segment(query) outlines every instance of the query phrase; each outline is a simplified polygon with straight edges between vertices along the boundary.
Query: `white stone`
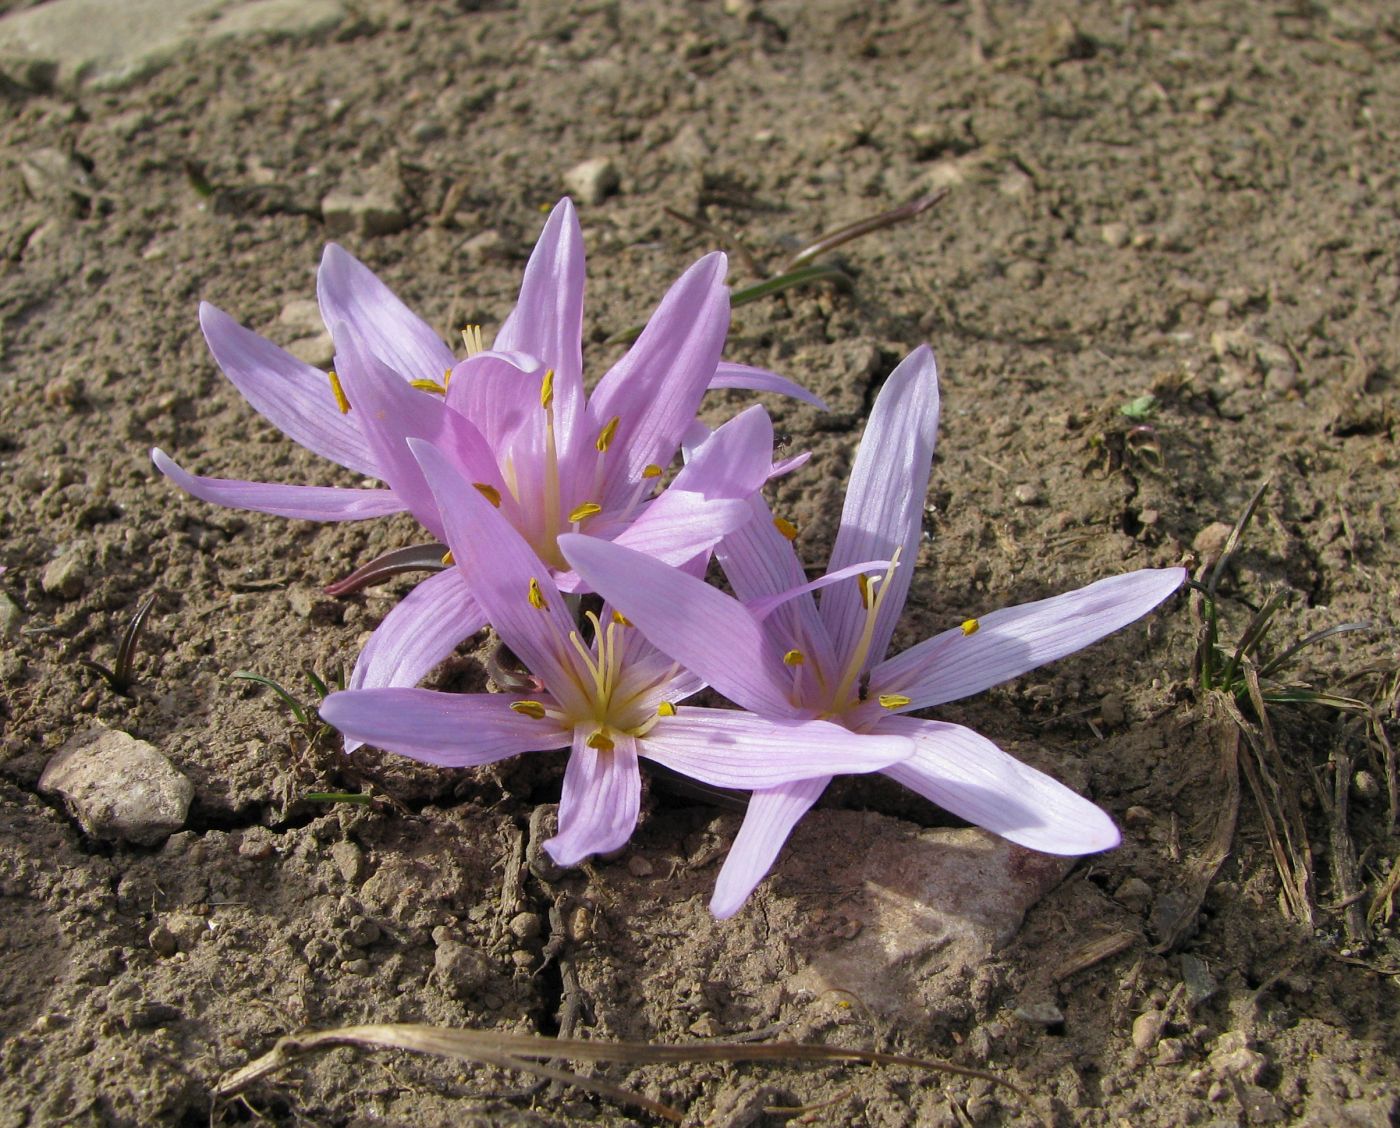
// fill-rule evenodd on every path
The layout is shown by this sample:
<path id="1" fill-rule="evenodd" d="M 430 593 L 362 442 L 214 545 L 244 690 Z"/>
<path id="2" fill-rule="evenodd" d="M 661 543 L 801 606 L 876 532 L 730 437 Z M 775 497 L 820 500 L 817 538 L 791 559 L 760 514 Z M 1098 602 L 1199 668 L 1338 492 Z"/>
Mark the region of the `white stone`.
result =
<path id="1" fill-rule="evenodd" d="M 87 833 L 95 838 L 153 845 L 183 827 L 194 792 L 193 784 L 153 746 L 119 730 L 98 727 L 69 740 L 47 764 L 37 786 L 42 793 L 60 796 Z"/>
<path id="2" fill-rule="evenodd" d="M 579 204 L 590 205 L 599 204 L 618 189 L 620 181 L 618 170 L 609 158 L 594 158 L 582 162 L 566 172 L 563 179 L 566 190 Z"/>

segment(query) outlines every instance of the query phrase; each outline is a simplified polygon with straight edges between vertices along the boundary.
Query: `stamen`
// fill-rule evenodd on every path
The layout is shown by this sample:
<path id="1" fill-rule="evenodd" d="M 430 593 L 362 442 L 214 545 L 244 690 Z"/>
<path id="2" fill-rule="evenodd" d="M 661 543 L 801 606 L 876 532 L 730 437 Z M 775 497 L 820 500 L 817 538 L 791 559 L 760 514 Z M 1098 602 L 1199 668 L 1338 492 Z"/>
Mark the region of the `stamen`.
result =
<path id="1" fill-rule="evenodd" d="M 416 389 L 440 395 L 445 395 L 446 391 L 445 385 L 429 379 L 417 379 L 409 381 L 410 386 Z"/>
<path id="2" fill-rule="evenodd" d="M 350 412 L 351 406 L 344 392 L 338 376 L 335 371 L 331 370 L 327 374 L 337 405 L 341 414 L 346 414 Z"/>
<path id="3" fill-rule="evenodd" d="M 482 334 L 481 325 L 472 324 L 463 328 L 461 332 L 466 352 L 469 358 L 485 351 Z"/>
<path id="4" fill-rule="evenodd" d="M 798 535 L 798 529 L 796 525 L 790 521 L 780 516 L 774 516 L 772 523 L 779 533 L 786 539 L 794 542 Z"/>
<path id="5" fill-rule="evenodd" d="M 542 590 L 537 579 L 532 577 L 529 584 L 528 598 L 531 605 L 538 610 L 544 610 L 546 605 Z"/>
<path id="6" fill-rule="evenodd" d="M 554 395 L 554 369 L 546 369 L 541 386 L 540 397 L 541 408 L 547 409 L 551 407 Z"/>
<path id="7" fill-rule="evenodd" d="M 663 717 L 668 717 L 675 716 L 677 711 L 674 704 L 667 701 L 663 701 L 658 705 L 657 712 L 658 716 Z"/>
<path id="8" fill-rule="evenodd" d="M 620 612 L 614 609 L 611 613 L 612 622 L 620 626 L 629 627 L 634 624 Z"/>
<path id="9" fill-rule="evenodd" d="M 791 667 L 802 666 L 805 662 L 805 656 L 802 651 L 795 649 L 791 649 L 782 657 L 785 664 Z"/>
<path id="10" fill-rule="evenodd" d="M 441 557 L 442 563 L 446 566 L 452 566 L 455 562 L 455 558 L 450 549 Z"/>
<path id="11" fill-rule="evenodd" d="M 587 746 L 599 751 L 612 751 L 615 745 L 612 739 L 607 736 L 605 730 L 601 728 L 587 737 L 585 742 Z"/>
<path id="12" fill-rule="evenodd" d="M 868 611 L 871 603 L 871 598 L 870 581 L 868 575 L 862 573 L 857 575 L 857 582 L 863 608 Z"/>
<path id="13" fill-rule="evenodd" d="M 474 482 L 473 487 L 487 499 L 493 507 L 499 508 L 501 504 L 501 496 L 499 491 L 488 483 Z"/>
<path id="14" fill-rule="evenodd" d="M 886 709 L 895 710 L 908 705 L 912 702 L 909 697 L 898 694 L 881 694 L 878 698 L 879 704 Z"/>
<path id="15" fill-rule="evenodd" d="M 534 719 L 543 719 L 546 714 L 545 706 L 538 701 L 528 700 L 514 701 L 510 706 L 511 710 Z"/>
<path id="16" fill-rule="evenodd" d="M 595 441 L 595 447 L 599 453 L 605 453 L 608 449 L 616 434 L 620 421 L 620 417 L 614 416 L 604 425 Z"/>
<path id="17" fill-rule="evenodd" d="M 642 470 L 642 477 L 645 479 L 655 479 L 660 477 L 663 472 L 663 468 L 656 464 L 649 464 Z"/>
<path id="18" fill-rule="evenodd" d="M 980 623 L 975 617 L 964 621 L 961 625 L 961 629 L 964 636 L 969 636 L 977 632 L 980 628 Z"/>
<path id="19" fill-rule="evenodd" d="M 451 368 L 445 368 L 442 383 L 444 394 L 450 385 L 453 369 Z"/>
<path id="20" fill-rule="evenodd" d="M 569 515 L 569 521 L 573 523 L 578 523 L 589 517 L 602 512 L 602 506 L 594 502 L 586 502 L 579 505 L 572 510 Z"/>

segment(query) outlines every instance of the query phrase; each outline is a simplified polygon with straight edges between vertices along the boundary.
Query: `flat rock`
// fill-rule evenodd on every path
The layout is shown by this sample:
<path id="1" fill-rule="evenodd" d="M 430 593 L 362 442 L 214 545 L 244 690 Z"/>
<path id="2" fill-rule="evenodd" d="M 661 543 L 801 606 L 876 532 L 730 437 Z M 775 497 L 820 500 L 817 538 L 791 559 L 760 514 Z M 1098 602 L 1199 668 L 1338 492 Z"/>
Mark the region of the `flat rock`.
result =
<path id="1" fill-rule="evenodd" d="M 800 1031 L 844 1020 L 852 994 L 882 1019 L 918 1028 L 966 1008 L 970 983 L 981 965 L 1016 934 L 1026 911 L 1063 878 L 1073 862 L 1030 852 L 978 829 L 922 829 L 902 820 L 870 812 L 815 810 L 804 817 L 774 869 L 733 919 L 717 922 L 706 909 L 720 862 L 739 825 L 734 815 L 716 816 L 666 881 L 633 876 L 625 862 L 601 866 L 598 902 L 627 907 L 608 913 L 595 931 L 610 934 L 606 959 L 579 959 L 574 965 L 599 1024 L 594 1036 L 660 1036 L 684 1012 L 686 993 L 705 995 L 703 984 L 687 989 L 688 981 L 721 979 L 726 993 L 745 1000 L 744 1008 L 711 1007 L 718 1029 L 729 1035 L 765 1021 L 784 1020 Z M 643 837 L 633 845 L 651 855 L 668 849 Z"/>
<path id="2" fill-rule="evenodd" d="M 320 34 L 337 26 L 348 14 L 340 0 L 121 0 L 51 0 L 45 4 L 11 13 L 0 20 L 0 70 L 31 82 L 41 75 L 47 84 L 70 90 L 83 86 L 104 89 L 118 88 L 154 73 L 182 51 L 218 37 L 254 35 L 294 36 Z"/>
<path id="3" fill-rule="evenodd" d="M 38 786 L 42 793 L 60 797 L 87 833 L 97 839 L 154 845 L 183 827 L 194 792 L 193 784 L 153 746 L 119 730 L 98 727 L 69 740 L 50 761 L 41 775 Z"/>
<path id="4" fill-rule="evenodd" d="M 619 188 L 620 180 L 619 171 L 609 158 L 593 158 L 582 162 L 567 171 L 562 178 L 566 189 L 580 204 L 593 205 L 600 203 Z"/>

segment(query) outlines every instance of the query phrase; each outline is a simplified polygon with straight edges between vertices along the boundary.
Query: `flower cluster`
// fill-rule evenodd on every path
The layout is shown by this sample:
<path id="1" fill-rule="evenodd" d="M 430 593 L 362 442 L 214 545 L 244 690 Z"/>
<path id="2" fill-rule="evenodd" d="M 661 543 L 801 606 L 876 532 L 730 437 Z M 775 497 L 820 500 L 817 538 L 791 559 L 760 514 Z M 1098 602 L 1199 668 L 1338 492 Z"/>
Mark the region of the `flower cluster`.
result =
<path id="1" fill-rule="evenodd" d="M 761 487 L 803 460 L 774 464 L 771 421 L 753 406 L 711 432 L 695 418 L 707 387 L 743 387 L 813 398 L 780 376 L 720 360 L 729 314 L 723 255 L 703 257 L 671 287 L 633 348 L 586 394 L 582 367 L 583 249 L 577 218 L 567 199 L 554 209 L 526 269 L 518 303 L 487 350 L 477 329 L 464 332 L 467 356 L 458 358 L 363 265 L 332 244 L 317 275 L 321 310 L 336 347 L 333 374 L 307 366 L 206 304 L 200 322 L 218 364 L 260 412 L 301 445 L 386 485 L 372 490 L 196 478 L 158 450 L 155 464 L 185 491 L 210 501 L 294 517 L 343 521 L 407 510 L 446 548 L 445 568 L 417 585 L 379 625 L 358 659 L 347 690 L 328 696 L 320 712 L 355 747 L 366 742 L 428 763 L 465 768 L 532 751 L 569 748 L 552 857 L 563 866 L 624 846 L 639 818 L 642 758 L 709 785 L 752 792 L 746 816 L 717 883 L 711 910 L 729 917 L 770 869 L 791 829 L 836 775 L 880 771 L 965 819 L 1032 849 L 1074 856 L 1115 846 L 1119 834 L 1105 812 L 967 728 L 908 714 L 969 695 L 1078 649 L 1144 615 L 1182 584 L 1182 569 L 1136 570 L 1051 599 L 987 613 L 886 658 L 916 562 L 939 409 L 936 363 L 926 345 L 908 356 L 881 390 L 856 459 L 827 574 L 811 582 L 794 548 L 795 527 L 766 508 Z M 496 693 L 446 694 L 415 687 L 459 643 L 489 624 L 529 673 Z M 681 704 L 708 685 L 738 708 Z M 712 554 L 719 560 L 733 597 L 704 581 Z"/>

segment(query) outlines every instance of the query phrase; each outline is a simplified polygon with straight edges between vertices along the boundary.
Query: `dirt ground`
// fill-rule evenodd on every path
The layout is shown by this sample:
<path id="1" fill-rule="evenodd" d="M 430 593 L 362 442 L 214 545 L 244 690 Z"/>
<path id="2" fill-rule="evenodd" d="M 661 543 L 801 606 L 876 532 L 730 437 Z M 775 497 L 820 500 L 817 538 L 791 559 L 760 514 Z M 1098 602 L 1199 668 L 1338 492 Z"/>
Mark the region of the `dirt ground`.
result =
<path id="1" fill-rule="evenodd" d="M 747 1033 L 939 1056 L 1013 1081 L 1025 1100 L 981 1081 L 865 1066 L 609 1065 L 602 1074 L 712 1124 L 1391 1124 L 1400 1119 L 1399 953 L 1386 894 L 1400 848 L 1382 736 L 1395 739 L 1397 300 L 1400 295 L 1400 20 L 1389 3 L 775 2 L 377 5 L 319 37 L 212 42 L 117 92 L 0 85 L 0 820 L 0 1125 L 653 1123 L 617 1103 L 494 1071 L 394 1053 L 344 1050 L 303 1060 L 235 1097 L 215 1098 L 215 1082 L 293 1029 L 392 1020 L 665 1042 Z M 771 399 L 776 428 L 813 461 L 774 490 L 811 561 L 826 560 L 853 449 L 878 382 L 921 340 L 940 357 L 944 410 L 922 554 L 901 639 L 1134 567 L 1201 563 L 1262 482 L 1271 483 L 1221 591 L 1225 639 L 1233 642 L 1271 590 L 1288 595 L 1262 655 L 1335 623 L 1371 623 L 1306 650 L 1288 678 L 1377 705 L 1377 721 L 1314 706 L 1270 706 L 1271 736 L 1239 731 L 1192 677 L 1197 634 L 1185 596 L 1089 651 L 942 711 L 1095 798 L 1125 829 L 1123 847 L 1075 866 L 977 966 L 890 962 L 888 996 L 837 998 L 802 986 L 816 960 L 879 951 L 854 892 L 824 885 L 828 856 L 868 850 L 871 880 L 899 878 L 902 848 L 940 843 L 954 821 L 890 784 L 837 785 L 742 914 L 717 924 L 703 907 L 737 816 L 652 786 L 634 850 L 563 877 L 538 865 L 539 809 L 557 800 L 564 757 L 454 773 L 309 739 L 271 691 L 230 675 L 251 669 L 311 700 L 306 671 L 334 678 L 409 580 L 333 601 L 319 587 L 382 551 L 423 538 L 407 518 L 332 527 L 223 510 L 181 495 L 150 465 L 156 445 L 199 474 L 355 485 L 258 418 L 206 355 L 195 312 L 205 298 L 282 344 L 318 349 L 292 303 L 310 298 L 336 191 L 385 195 L 391 230 L 337 236 L 448 337 L 469 321 L 493 331 L 512 304 L 524 258 L 569 169 L 592 157 L 615 162 L 618 190 L 580 208 L 589 256 L 586 361 L 595 378 L 620 351 L 609 335 L 642 319 L 679 270 L 716 245 L 730 252 L 736 286 L 756 281 L 817 234 L 947 186 L 937 208 L 833 252 L 850 283 L 795 290 L 736 310 L 727 357 L 780 370 L 826 397 L 830 413 Z M 186 827 L 159 845 L 90 838 L 37 781 L 57 749 L 99 723 L 151 743 L 194 785 Z M 124 625 L 155 595 L 129 696 L 118 695 L 83 660 L 112 664 Z M 431 679 L 443 688 L 480 689 L 483 651 L 470 644 Z M 705 410 L 722 420 L 751 397 L 718 392 Z M 370 804 L 311 800 L 321 792 L 359 792 Z"/>

